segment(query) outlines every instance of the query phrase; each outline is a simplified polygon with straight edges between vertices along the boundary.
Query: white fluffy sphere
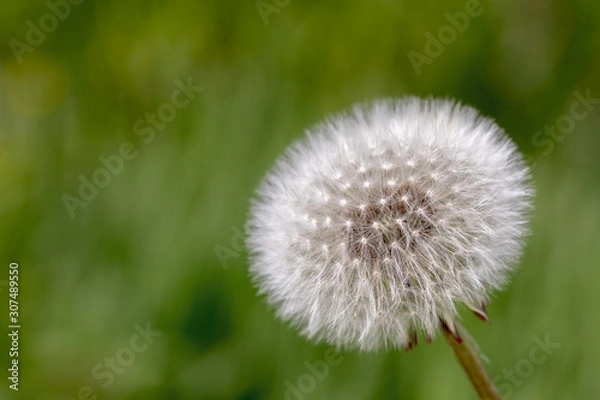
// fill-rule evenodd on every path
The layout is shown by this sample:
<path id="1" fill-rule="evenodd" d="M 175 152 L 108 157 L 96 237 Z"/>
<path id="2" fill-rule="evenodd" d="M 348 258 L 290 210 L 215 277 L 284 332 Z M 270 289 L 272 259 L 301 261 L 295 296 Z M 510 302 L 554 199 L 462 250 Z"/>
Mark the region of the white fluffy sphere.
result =
<path id="1" fill-rule="evenodd" d="M 357 106 L 349 113 L 335 116 L 311 130 L 306 137 L 290 147 L 264 179 L 253 204 L 247 229 L 253 279 L 281 318 L 300 328 L 307 337 L 341 347 L 374 350 L 383 347 L 412 347 L 420 332 L 431 338 L 443 322 L 451 326 L 457 313 L 456 303 L 460 302 L 481 314 L 493 291 L 502 287 L 521 253 L 533 191 L 530 185 L 528 169 L 514 144 L 492 120 L 480 116 L 475 109 L 447 100 L 423 100 L 411 97 L 398 100 L 382 100 L 366 106 Z"/>

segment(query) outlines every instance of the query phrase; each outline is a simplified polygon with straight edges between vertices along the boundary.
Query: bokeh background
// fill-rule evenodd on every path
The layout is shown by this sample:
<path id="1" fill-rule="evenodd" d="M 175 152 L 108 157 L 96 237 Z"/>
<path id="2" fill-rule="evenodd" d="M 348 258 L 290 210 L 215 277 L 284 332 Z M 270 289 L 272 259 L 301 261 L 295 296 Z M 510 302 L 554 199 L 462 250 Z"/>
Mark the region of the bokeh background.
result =
<path id="1" fill-rule="evenodd" d="M 577 93 L 600 99 L 600 3 L 593 0 L 480 1 L 481 13 L 417 74 L 406 54 L 411 50 L 425 55 L 426 32 L 436 35 L 449 22 L 445 14 L 465 11 L 465 1 L 345 1 L 255 0 L 91 1 L 53 7 L 43 1 L 7 0 L 0 13 L 0 305 L 8 302 L 8 262 L 20 264 L 20 392 L 8 390 L 7 306 L 0 306 L 2 375 L 0 393 L 1 399 L 240 399 L 476 399 L 472 389 L 443 340 L 417 347 L 412 353 L 340 354 L 342 362 L 329 368 L 327 376 L 311 385 L 307 364 L 324 360 L 328 346 L 309 343 L 278 320 L 250 283 L 243 231 L 250 197 L 261 178 L 284 148 L 327 114 L 343 110 L 358 101 L 391 96 L 452 96 L 478 108 L 504 127 L 531 161 L 537 193 L 536 209 L 522 265 L 507 291 L 499 293 L 489 308 L 492 325 L 483 324 L 464 311 L 462 320 L 491 362 L 486 367 L 511 399 L 591 399 L 600 397 L 598 337 L 600 294 L 600 105 L 598 100 L 576 109 L 587 114 L 567 125 Z M 115 155 L 129 141 L 137 152 L 95 197 L 69 214 L 63 196 L 79 196 L 80 176 L 90 179 L 102 165 L 99 157 Z M 167 112 L 173 92 L 189 81 L 203 90 L 151 136 L 148 123 L 135 124 L 148 113 Z M 146 323 L 161 334 L 131 361 L 130 341 Z M 540 365 L 529 362 L 537 338 L 560 344 Z M 124 364 L 112 376 L 99 379 L 92 372 L 105 372 L 104 359 L 119 356 Z M 568 127 L 553 136 L 539 131 L 560 121 Z M 43 40 L 29 31 L 42 20 L 48 31 Z M 52 25 L 51 7 L 65 18 Z M 300 384 L 311 390 L 285 393 Z M 26 48 L 28 37 L 38 44 Z M 503 375 L 516 369 L 513 379 Z"/>

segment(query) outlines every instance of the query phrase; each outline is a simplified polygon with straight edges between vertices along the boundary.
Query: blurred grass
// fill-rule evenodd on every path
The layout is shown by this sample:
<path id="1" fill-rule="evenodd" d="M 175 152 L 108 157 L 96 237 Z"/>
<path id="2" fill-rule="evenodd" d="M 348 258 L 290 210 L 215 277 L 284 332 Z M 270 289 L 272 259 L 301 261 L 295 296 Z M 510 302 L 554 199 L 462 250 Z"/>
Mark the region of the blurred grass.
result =
<path id="1" fill-rule="evenodd" d="M 411 49 L 423 53 L 425 31 L 434 32 L 447 23 L 443 13 L 464 10 L 464 1 L 392 2 L 292 1 L 264 25 L 253 1 L 126 1 L 82 2 L 20 65 L 7 44 L 13 38 L 24 41 L 28 19 L 36 21 L 49 10 L 43 2 L 9 1 L 0 16 L 0 119 L 0 263 L 16 260 L 21 264 L 21 389 L 18 395 L 0 386 L 0 398 L 75 399 L 80 386 L 92 385 L 100 399 L 282 399 L 286 381 L 295 382 L 307 371 L 303 363 L 322 359 L 328 347 L 311 345 L 275 318 L 248 280 L 246 254 L 235 247 L 233 227 L 244 227 L 249 198 L 264 173 L 284 147 L 324 116 L 366 99 L 409 94 L 457 97 L 497 119 L 536 165 L 534 177 L 538 192 L 531 238 L 521 267 L 508 290 L 499 294 L 489 309 L 493 325 L 480 324 L 466 313 L 464 322 L 491 361 L 487 369 L 495 377 L 529 356 L 533 335 L 561 343 L 561 347 L 512 392 L 513 399 L 591 399 L 600 393 L 596 344 L 600 323 L 596 307 L 600 302 L 600 206 L 599 111 L 595 109 L 546 156 L 532 141 L 533 134 L 569 111 L 575 89 L 599 97 L 600 4 L 590 0 L 565 1 L 481 2 L 485 11 L 417 77 L 406 55 Z M 475 399 L 471 389 L 442 340 L 408 354 L 343 354 L 343 360 L 305 399 Z M 60 198 L 66 193 L 77 195 L 80 174 L 89 178 L 100 165 L 98 156 L 114 154 L 125 141 L 134 143 L 139 153 L 72 221 Z M 133 131 L 134 122 L 170 99 L 175 80 L 189 78 L 205 90 L 146 145 Z M 136 325 L 148 322 L 164 333 L 105 389 L 91 374 L 93 367 L 128 344 Z M 219 244 L 232 250 L 225 269 L 214 249 Z M 3 350 L 2 365 L 10 363 Z M 9 348 L 4 334 L 0 346 Z"/>

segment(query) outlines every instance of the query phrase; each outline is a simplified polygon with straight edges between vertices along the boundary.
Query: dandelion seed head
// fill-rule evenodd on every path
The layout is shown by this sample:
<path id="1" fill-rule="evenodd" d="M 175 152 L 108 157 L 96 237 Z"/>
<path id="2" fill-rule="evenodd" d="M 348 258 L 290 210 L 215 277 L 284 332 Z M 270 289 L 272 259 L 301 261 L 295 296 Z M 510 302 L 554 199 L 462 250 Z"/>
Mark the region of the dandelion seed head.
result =
<path id="1" fill-rule="evenodd" d="M 432 338 L 439 328 L 440 321 L 449 321 L 456 317 L 456 304 L 463 303 L 476 310 L 489 301 L 491 293 L 504 287 L 521 254 L 533 192 L 527 168 L 515 145 L 492 120 L 482 117 L 472 108 L 447 100 L 404 98 L 357 106 L 350 112 L 336 116 L 310 130 L 306 138 L 291 146 L 264 179 L 254 200 L 248 225 L 248 245 L 251 255 L 251 273 L 258 288 L 275 307 L 280 317 L 298 327 L 305 336 L 340 347 L 373 350 L 386 347 L 402 348 L 411 347 L 417 332 Z"/>

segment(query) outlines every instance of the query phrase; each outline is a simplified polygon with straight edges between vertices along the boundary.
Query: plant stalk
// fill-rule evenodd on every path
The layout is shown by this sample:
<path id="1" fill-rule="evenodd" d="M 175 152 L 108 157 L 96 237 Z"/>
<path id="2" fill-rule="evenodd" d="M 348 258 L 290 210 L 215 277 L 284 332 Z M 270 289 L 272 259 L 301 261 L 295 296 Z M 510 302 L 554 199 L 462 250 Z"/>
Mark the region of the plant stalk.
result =
<path id="1" fill-rule="evenodd" d="M 442 329 L 444 336 L 451 347 L 455 355 L 469 379 L 480 399 L 485 400 L 501 400 L 501 398 L 478 358 L 471 348 L 461 338 L 459 331 L 460 326 L 455 322 L 456 325 L 454 334 L 444 323 Z"/>

